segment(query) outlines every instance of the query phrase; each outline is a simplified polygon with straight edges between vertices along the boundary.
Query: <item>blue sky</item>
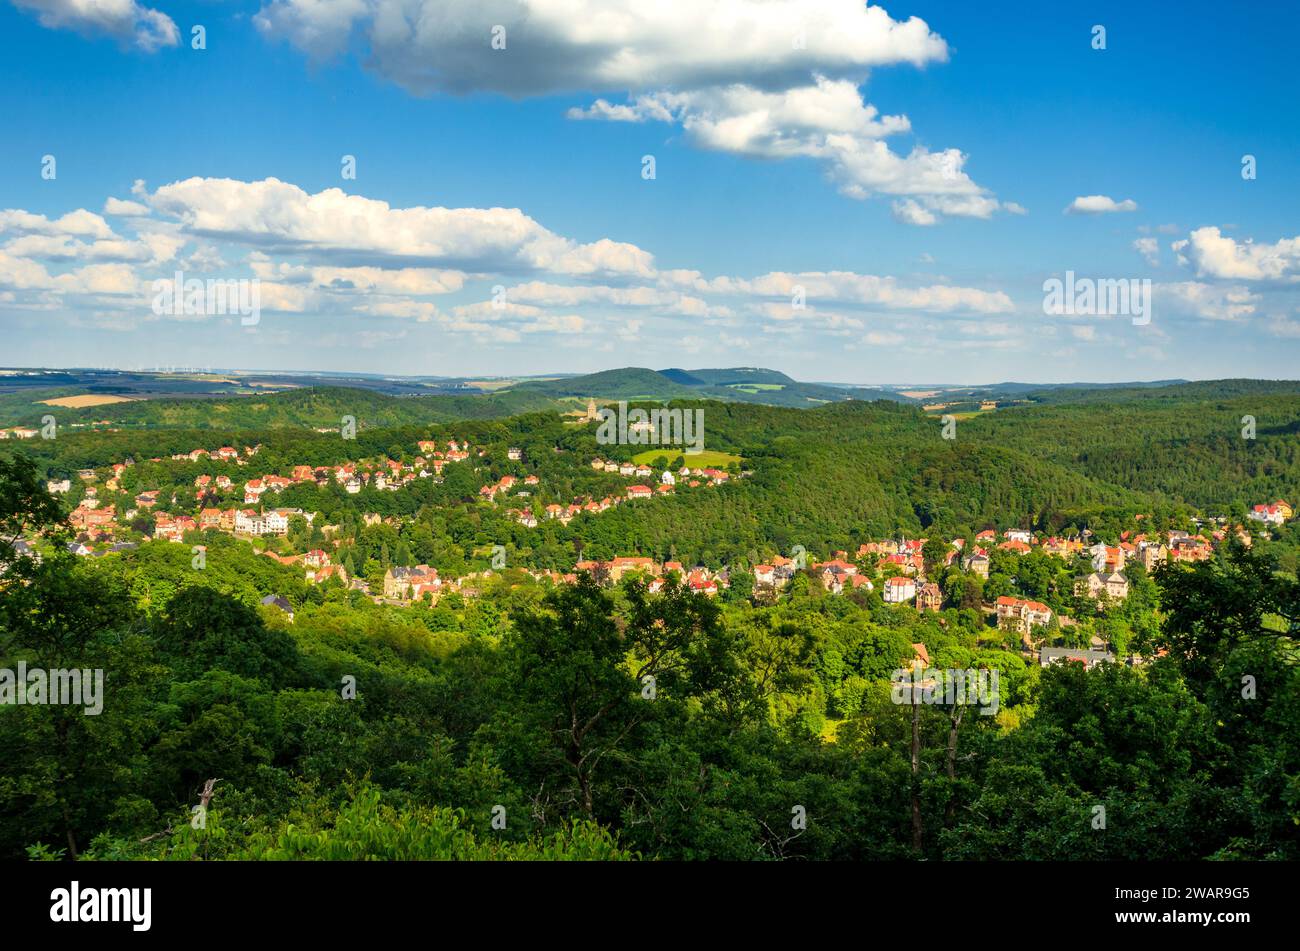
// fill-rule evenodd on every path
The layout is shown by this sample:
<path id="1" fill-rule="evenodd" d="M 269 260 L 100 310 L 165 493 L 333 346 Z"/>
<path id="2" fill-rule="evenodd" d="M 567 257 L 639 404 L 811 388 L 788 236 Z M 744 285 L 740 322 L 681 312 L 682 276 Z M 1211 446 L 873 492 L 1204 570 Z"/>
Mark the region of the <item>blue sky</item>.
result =
<path id="1" fill-rule="evenodd" d="M 366 0 L 163 3 L 142 0 L 0 0 L 0 318 L 6 327 L 3 366 L 168 365 L 466 375 L 589 371 L 616 366 L 773 366 L 800 378 L 864 383 L 1105 380 L 1239 376 L 1293 377 L 1300 340 L 1300 138 L 1290 41 L 1300 16 L 1294 9 L 1249 16 L 1217 5 L 1092 4 L 1083 12 L 1036 3 L 902 3 L 868 8 L 848 0 L 738 0 L 728 5 L 579 0 Z M 1069 271 L 1084 279 L 1150 279 L 1152 316 L 1045 314 L 1043 282 Z M 252 327 L 234 315 L 156 313 L 155 281 L 256 278 L 261 310 Z M 340 176 L 342 156 L 356 156 L 356 179 Z M 206 49 L 191 49 L 193 26 L 206 28 Z M 1256 156 L 1257 178 L 1242 179 L 1245 154 Z M 490 47 L 495 25 L 505 26 L 505 50 Z M 641 177 L 645 154 L 655 156 L 655 179 Z M 1105 50 L 1093 49 L 1095 24 L 1105 27 Z M 41 177 L 45 155 L 55 156 L 55 178 Z"/>

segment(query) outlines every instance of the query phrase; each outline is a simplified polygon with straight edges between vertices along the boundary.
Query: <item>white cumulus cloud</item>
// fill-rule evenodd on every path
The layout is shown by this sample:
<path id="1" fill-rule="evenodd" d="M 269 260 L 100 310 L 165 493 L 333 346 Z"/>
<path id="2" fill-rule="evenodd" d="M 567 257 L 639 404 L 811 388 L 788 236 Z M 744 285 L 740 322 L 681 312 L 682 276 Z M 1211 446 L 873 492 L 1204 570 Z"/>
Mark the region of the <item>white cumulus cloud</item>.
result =
<path id="1" fill-rule="evenodd" d="M 1300 280 L 1300 236 L 1288 239 L 1281 239 L 1275 243 L 1257 243 L 1249 240 L 1240 242 L 1222 233 L 1219 227 L 1201 227 L 1191 232 L 1188 238 L 1173 243 L 1172 248 L 1179 256 L 1180 263 L 1192 266 L 1199 276 L 1235 280 Z"/>
<path id="2" fill-rule="evenodd" d="M 1106 195 L 1077 196 L 1064 210 L 1065 214 L 1075 215 L 1084 214 L 1093 215 L 1136 211 L 1139 207 L 1133 199 L 1125 199 L 1118 202 Z"/>
<path id="3" fill-rule="evenodd" d="M 550 270 L 568 274 L 652 274 L 653 256 L 632 245 L 603 239 L 585 245 L 549 231 L 518 209 L 494 208 L 393 207 L 384 201 L 348 194 L 334 187 L 312 195 L 295 185 L 272 178 L 254 182 L 225 179 L 193 178 L 160 187 L 146 199 L 156 213 L 177 220 L 190 235 L 227 240 L 274 251 L 311 253 L 346 266 L 433 266 L 472 270 L 526 271 Z"/>
<path id="4" fill-rule="evenodd" d="M 859 92 L 871 69 L 902 64 L 919 67 L 947 60 L 948 44 L 918 17 L 896 20 L 881 7 L 856 0 L 728 0 L 719 4 L 694 0 L 346 0 L 269 0 L 254 19 L 265 36 L 285 39 L 318 60 L 341 52 L 354 35 L 364 38 L 371 68 L 415 94 L 491 92 L 516 97 L 588 92 L 628 94 L 626 103 L 601 97 L 569 110 L 570 118 L 626 122 L 656 121 L 680 125 L 691 143 L 701 148 L 766 159 L 811 158 L 821 162 L 840 191 L 852 197 L 901 196 L 894 215 L 907 223 L 932 224 L 944 216 L 988 217 L 998 210 L 1022 213 L 1018 205 L 1001 203 L 962 170 L 967 157 L 956 149 L 932 151 L 918 145 L 896 153 L 882 139 L 912 131 L 906 115 L 882 115 Z"/>
<path id="5" fill-rule="evenodd" d="M 175 22 L 163 12 L 142 5 L 133 0 L 13 0 L 16 7 L 35 13 L 43 26 L 56 29 L 71 29 L 86 35 L 107 35 L 123 43 L 133 44 L 144 52 L 153 52 L 161 48 L 176 46 L 180 37 Z"/>

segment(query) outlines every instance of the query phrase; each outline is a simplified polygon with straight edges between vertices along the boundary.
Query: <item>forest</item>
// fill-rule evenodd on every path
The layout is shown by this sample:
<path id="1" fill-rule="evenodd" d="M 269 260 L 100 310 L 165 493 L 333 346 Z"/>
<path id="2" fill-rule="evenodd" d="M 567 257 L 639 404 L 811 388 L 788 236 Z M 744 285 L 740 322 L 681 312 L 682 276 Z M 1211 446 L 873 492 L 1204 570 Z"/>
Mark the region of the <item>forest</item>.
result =
<path id="1" fill-rule="evenodd" d="M 884 604 L 877 592 L 826 593 L 811 572 L 797 574 L 775 604 L 756 601 L 742 580 L 749 567 L 800 544 L 819 557 L 883 536 L 966 538 L 985 528 L 1098 533 L 1196 527 L 1195 518 L 1242 519 L 1250 504 L 1295 496 L 1300 480 L 1300 398 L 1295 393 L 1190 387 L 1152 399 L 1134 392 L 1011 409 L 960 421 L 953 441 L 915 406 L 849 401 L 811 410 L 706 402 L 706 410 L 706 448 L 740 456 L 731 482 L 526 529 L 478 498 L 478 488 L 507 473 L 540 475 L 535 503 L 612 492 L 626 482 L 588 467 L 591 456 L 630 458 L 642 447 L 597 445 L 593 430 L 546 411 L 497 419 L 359 424 L 356 439 L 234 418 L 227 427 L 78 432 L 0 449 L 0 665 L 105 671 L 104 711 L 88 717 L 79 706 L 0 704 L 0 857 L 37 860 L 407 858 L 694 860 L 1300 859 L 1300 687 L 1294 636 L 1300 625 L 1296 522 L 1195 565 L 1136 566 L 1125 605 L 1105 612 L 1081 602 L 1070 585 L 1079 567 L 1036 553 L 996 552 L 987 580 L 935 567 L 947 599 L 938 613 Z M 103 558 L 78 558 L 66 551 L 68 498 L 50 497 L 45 480 L 133 458 L 122 491 L 159 490 L 159 510 L 193 510 L 193 477 L 224 465 L 169 458 L 197 447 L 258 445 L 257 473 L 368 458 L 412 457 L 417 439 L 456 437 L 485 454 L 398 492 L 294 486 L 280 500 L 342 526 L 340 552 L 362 576 L 398 563 L 431 563 L 448 575 L 485 568 L 492 544 L 508 548 L 508 568 L 491 574 L 476 595 L 391 606 L 338 584 L 308 585 L 300 570 L 261 555 L 256 545 L 211 531 L 185 539 L 207 546 L 201 570 L 186 545 L 152 541 L 141 523 L 138 548 Z M 1142 663 L 1038 666 L 977 609 L 1001 593 L 1041 600 Z M 732 569 L 732 587 L 712 600 L 670 580 L 655 594 L 635 575 L 617 585 L 554 584 L 525 571 L 632 553 Z M 892 677 L 917 659 L 920 644 L 936 669 L 997 671 L 1001 699 L 994 715 L 961 704 L 899 702 Z M 17 539 L 42 537 L 40 561 L 14 553 Z M 282 596 L 293 614 L 261 601 Z"/>

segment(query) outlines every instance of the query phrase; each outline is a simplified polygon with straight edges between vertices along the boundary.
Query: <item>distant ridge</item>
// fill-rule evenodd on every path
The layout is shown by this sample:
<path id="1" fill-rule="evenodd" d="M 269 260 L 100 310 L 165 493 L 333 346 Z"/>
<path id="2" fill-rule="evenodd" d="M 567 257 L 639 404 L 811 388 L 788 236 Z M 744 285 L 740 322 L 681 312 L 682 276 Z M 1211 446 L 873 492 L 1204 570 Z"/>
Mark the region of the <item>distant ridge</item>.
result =
<path id="1" fill-rule="evenodd" d="M 798 381 L 779 371 L 755 366 L 709 369 L 622 367 L 584 375 L 536 377 L 382 377 L 341 374 L 281 374 L 235 371 L 225 374 L 75 369 L 0 369 L 0 427 L 35 424 L 49 412 L 62 424 L 103 421 L 107 424 L 172 428 L 231 425 L 249 428 L 336 425 L 343 415 L 365 416 L 371 425 L 408 425 L 438 421 L 502 418 L 523 413 L 582 410 L 590 398 L 600 402 L 718 401 L 806 409 L 852 402 L 891 401 L 937 413 L 977 413 L 1029 405 L 1150 402 L 1300 394 L 1300 382 L 1283 380 L 1141 381 L 1126 383 L 1033 384 L 1010 381 L 982 386 L 901 384 L 866 387 Z M 52 405 L 43 401 L 81 395 L 126 396 L 130 402 L 105 401 L 74 407 Z"/>
<path id="2" fill-rule="evenodd" d="M 558 398 L 584 398 L 659 401 L 677 399 L 705 399 L 804 408 L 854 398 L 855 394 L 843 389 L 799 382 L 785 374 L 771 369 L 751 367 L 694 369 L 671 368 L 659 371 L 635 366 L 557 380 L 520 382 L 511 390 L 543 393 Z"/>
<path id="3" fill-rule="evenodd" d="M 718 369 L 703 369 L 690 371 L 690 373 L 705 383 L 721 386 L 747 384 L 797 385 L 798 381 L 781 372 L 765 368 L 749 367 Z M 813 386 L 818 384 L 802 384 Z"/>

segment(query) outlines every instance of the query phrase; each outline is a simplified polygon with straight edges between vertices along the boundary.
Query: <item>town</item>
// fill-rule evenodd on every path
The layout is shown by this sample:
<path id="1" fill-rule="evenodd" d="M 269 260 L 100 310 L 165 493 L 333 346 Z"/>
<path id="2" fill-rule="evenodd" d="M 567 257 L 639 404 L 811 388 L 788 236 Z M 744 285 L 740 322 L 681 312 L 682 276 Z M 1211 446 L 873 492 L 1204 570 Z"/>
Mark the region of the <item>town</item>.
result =
<path id="1" fill-rule="evenodd" d="M 1195 531 L 1170 529 L 1160 532 L 1125 531 L 1104 540 L 1085 528 L 1065 538 L 1018 527 L 984 528 L 969 538 L 890 538 L 861 543 L 855 550 L 826 551 L 821 561 L 802 550 L 770 553 L 758 563 L 705 566 L 634 552 L 602 560 L 576 557 L 567 570 L 506 563 L 506 545 L 492 546 L 493 556 L 483 567 L 448 577 L 404 551 L 388 556 L 364 578 L 355 566 L 344 525 L 327 523 L 321 512 L 278 503 L 299 486 L 349 495 L 403 492 L 426 480 L 439 485 L 453 466 L 468 467 L 478 481 L 477 502 L 529 530 L 552 521 L 563 526 L 626 504 L 654 504 L 654 499 L 677 492 L 717 489 L 751 474 L 733 462 L 728 469 L 689 466 L 681 456 L 670 466 L 666 452 L 651 464 L 599 456 L 573 462 L 594 474 L 626 480 L 621 492 L 550 501 L 541 477 L 528 469 L 525 450 L 511 445 L 497 462 L 517 470 L 494 478 L 489 473 L 495 451 L 453 438 L 417 440 L 411 452 L 318 466 L 294 463 L 272 472 L 258 465 L 261 446 L 201 448 L 146 462 L 189 464 L 203 469 L 186 492 L 142 487 L 131 458 L 46 483 L 49 491 L 74 502 L 67 517 L 77 536 L 68 549 L 78 556 L 98 558 L 130 551 L 151 540 L 185 544 L 202 554 L 211 531 L 243 540 L 280 564 L 299 567 L 311 585 L 338 586 L 387 605 L 435 604 L 447 594 L 473 598 L 487 579 L 512 569 L 545 584 L 573 584 L 583 573 L 604 586 L 639 577 L 653 595 L 672 579 L 698 595 L 748 598 L 756 605 L 776 603 L 800 576 L 826 595 L 878 600 L 886 606 L 936 614 L 952 608 L 978 611 L 992 638 L 1042 664 L 1065 660 L 1089 666 L 1114 659 L 1125 645 L 1094 632 L 1084 637 L 1074 613 L 1087 611 L 1103 617 L 1129 598 L 1134 568 L 1146 577 L 1162 562 L 1204 562 L 1231 538 L 1251 546 L 1252 530 L 1222 517 L 1196 519 Z M 1054 607 L 1025 589 L 1003 562 L 1024 558 L 1051 558 L 1070 584 L 1055 584 Z M 1258 533 L 1286 523 L 1295 513 L 1281 499 L 1255 505 L 1247 517 Z M 386 525 L 401 533 L 409 518 L 362 511 L 359 526 Z M 272 592 L 263 603 L 291 611 L 288 601 Z M 20 541 L 19 553 L 37 553 L 35 540 Z M 1143 658 L 1129 652 L 1127 663 L 1141 663 Z"/>

